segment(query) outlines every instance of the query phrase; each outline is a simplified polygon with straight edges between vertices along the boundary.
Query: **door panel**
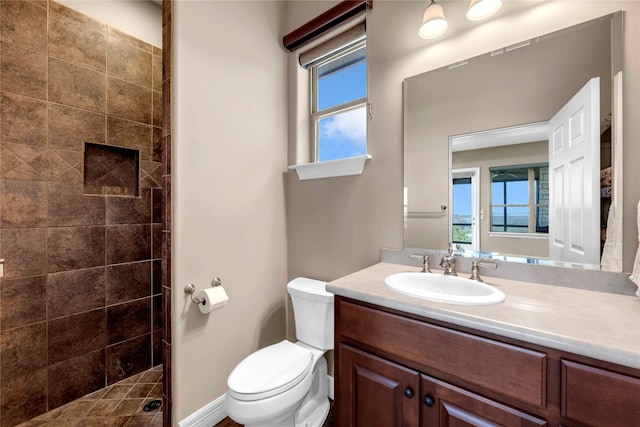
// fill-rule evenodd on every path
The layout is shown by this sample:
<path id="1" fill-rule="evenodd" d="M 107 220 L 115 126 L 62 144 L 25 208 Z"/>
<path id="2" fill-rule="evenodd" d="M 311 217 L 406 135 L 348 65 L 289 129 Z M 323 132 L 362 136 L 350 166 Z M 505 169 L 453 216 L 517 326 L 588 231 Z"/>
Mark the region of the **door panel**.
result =
<path id="1" fill-rule="evenodd" d="M 540 427 L 547 426 L 547 422 L 512 408 L 423 374 L 421 380 L 422 400 L 423 404 L 422 415 L 422 427 L 496 427 L 500 426 L 509 427 L 515 426 L 524 427 Z"/>
<path id="2" fill-rule="evenodd" d="M 549 250 L 551 259 L 567 262 L 573 262 L 600 266 L 600 224 L 599 209 L 593 209 L 598 206 L 600 157 L 599 144 L 599 78 L 593 78 L 550 120 L 549 143 L 549 161 L 551 198 L 550 202 L 549 241 Z"/>
<path id="3" fill-rule="evenodd" d="M 339 384 L 341 400 L 347 407 L 339 408 L 337 425 L 355 427 L 417 427 L 419 420 L 419 376 L 417 372 L 342 344 L 338 348 L 340 361 L 340 384 Z"/>

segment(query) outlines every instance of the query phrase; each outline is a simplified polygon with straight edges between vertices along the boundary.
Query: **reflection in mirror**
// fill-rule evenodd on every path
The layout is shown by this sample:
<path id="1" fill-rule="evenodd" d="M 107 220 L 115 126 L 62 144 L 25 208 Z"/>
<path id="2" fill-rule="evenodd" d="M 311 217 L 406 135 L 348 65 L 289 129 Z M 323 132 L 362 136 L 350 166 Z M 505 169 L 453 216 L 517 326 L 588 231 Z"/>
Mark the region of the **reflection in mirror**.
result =
<path id="1" fill-rule="evenodd" d="M 620 12 L 406 79 L 404 83 L 405 211 L 405 247 L 445 249 L 449 242 L 460 244 L 462 249 L 496 257 L 589 268 L 600 268 L 600 260 L 612 196 L 612 139 L 611 124 L 614 75 L 619 72 L 612 67 L 611 54 L 621 48 L 612 43 L 612 27 L 621 23 Z M 575 146 L 585 147 L 575 153 L 567 148 Z M 439 205 L 446 205 L 449 209 L 439 210 Z M 622 206 L 619 196 L 614 204 Z"/>

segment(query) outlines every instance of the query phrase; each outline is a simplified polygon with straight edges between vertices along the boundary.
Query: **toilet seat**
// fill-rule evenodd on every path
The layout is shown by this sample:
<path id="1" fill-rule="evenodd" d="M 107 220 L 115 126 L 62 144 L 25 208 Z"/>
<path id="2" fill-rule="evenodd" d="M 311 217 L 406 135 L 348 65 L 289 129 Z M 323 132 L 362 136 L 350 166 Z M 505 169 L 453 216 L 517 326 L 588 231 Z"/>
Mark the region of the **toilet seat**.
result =
<path id="1" fill-rule="evenodd" d="M 243 401 L 251 401 L 263 399 L 285 392 L 298 384 L 305 378 L 312 368 L 313 362 L 313 356 L 312 352 L 300 346 L 286 340 L 257 351 L 247 357 L 233 370 L 228 379 L 228 393 L 236 399 Z"/>

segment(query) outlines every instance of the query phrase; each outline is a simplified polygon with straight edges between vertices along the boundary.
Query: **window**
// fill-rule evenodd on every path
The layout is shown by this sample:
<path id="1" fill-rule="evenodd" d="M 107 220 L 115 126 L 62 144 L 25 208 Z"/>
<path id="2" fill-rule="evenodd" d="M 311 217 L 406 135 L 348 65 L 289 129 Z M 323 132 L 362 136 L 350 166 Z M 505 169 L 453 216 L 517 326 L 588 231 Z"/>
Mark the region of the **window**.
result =
<path id="1" fill-rule="evenodd" d="M 452 243 L 457 244 L 472 244 L 472 177 L 467 177 L 457 178 L 453 177 L 452 194 Z"/>
<path id="2" fill-rule="evenodd" d="M 318 161 L 334 160 L 367 154 L 366 139 L 366 119 L 367 79 L 366 44 L 364 40 L 360 41 L 325 58 L 316 65 L 311 66 L 312 101 L 311 112 L 311 149 L 313 160 Z"/>
<path id="3" fill-rule="evenodd" d="M 491 232 L 530 233 L 548 233 L 549 189 L 549 179 L 548 164 L 541 165 L 527 165 L 508 167 L 490 168 L 491 176 Z"/>

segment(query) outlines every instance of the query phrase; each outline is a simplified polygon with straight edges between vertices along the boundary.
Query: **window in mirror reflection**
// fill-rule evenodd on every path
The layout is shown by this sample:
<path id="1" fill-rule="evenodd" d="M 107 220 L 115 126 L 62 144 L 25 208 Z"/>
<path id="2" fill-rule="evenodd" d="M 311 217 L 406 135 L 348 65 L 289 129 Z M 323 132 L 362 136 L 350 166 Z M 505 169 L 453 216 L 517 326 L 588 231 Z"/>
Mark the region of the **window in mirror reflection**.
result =
<path id="1" fill-rule="evenodd" d="M 549 203 L 549 180 L 548 163 L 538 165 L 527 165 L 510 167 L 490 168 L 491 176 L 491 232 L 528 233 L 548 233 Z"/>
<path id="2" fill-rule="evenodd" d="M 471 177 L 465 177 L 463 178 L 453 178 L 452 193 L 452 242 L 455 244 L 472 244 L 472 213 L 471 209 L 472 197 Z"/>
<path id="3" fill-rule="evenodd" d="M 367 79 L 366 46 L 361 43 L 355 47 L 330 57 L 319 65 L 312 67 L 312 95 L 313 101 L 312 124 L 314 128 L 316 161 L 325 161 L 367 154 L 366 141 L 366 111 Z"/>

